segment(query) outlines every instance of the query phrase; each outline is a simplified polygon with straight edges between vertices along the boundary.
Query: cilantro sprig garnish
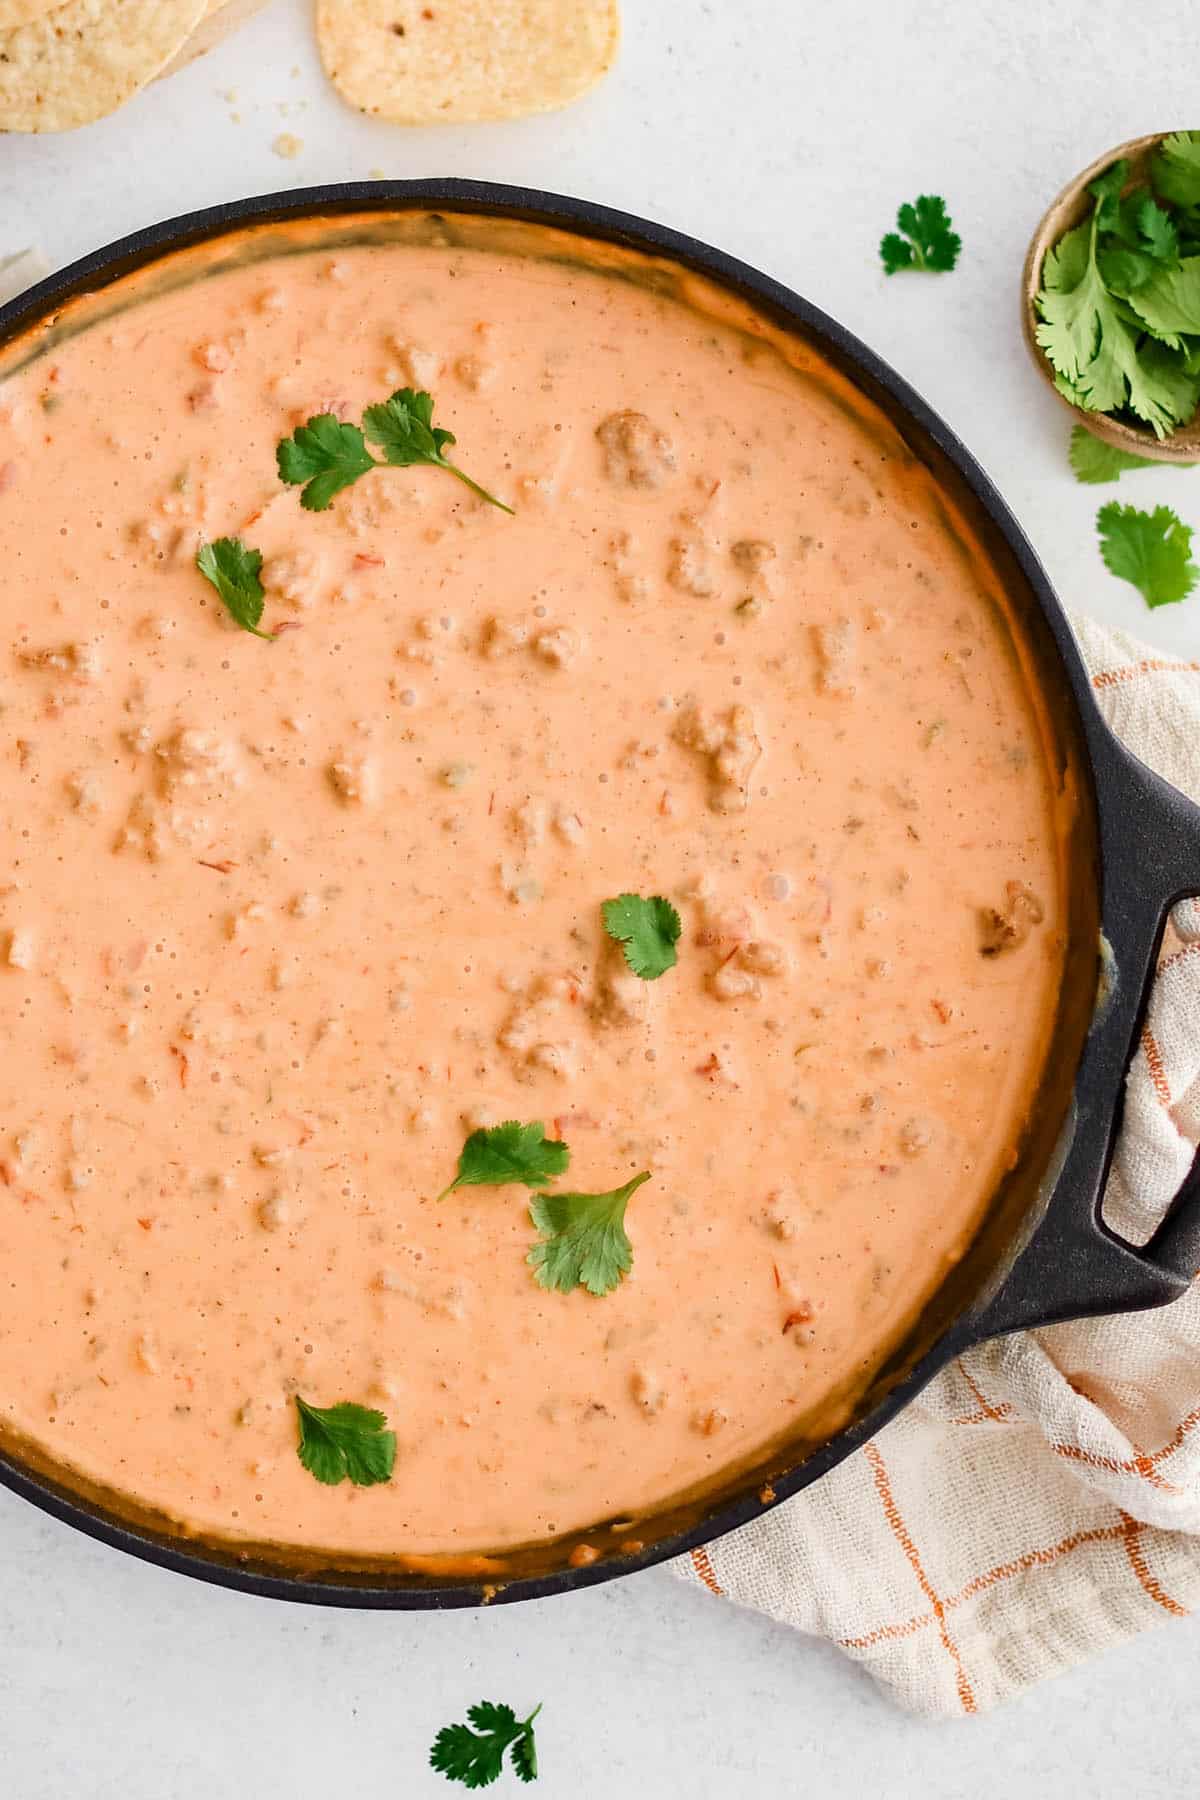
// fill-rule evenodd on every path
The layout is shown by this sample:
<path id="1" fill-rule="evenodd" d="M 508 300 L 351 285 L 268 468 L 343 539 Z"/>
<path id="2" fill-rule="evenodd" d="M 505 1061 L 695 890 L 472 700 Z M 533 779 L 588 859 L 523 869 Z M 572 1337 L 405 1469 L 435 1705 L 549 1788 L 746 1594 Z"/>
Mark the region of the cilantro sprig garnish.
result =
<path id="1" fill-rule="evenodd" d="M 650 1171 L 641 1172 L 622 1186 L 605 1193 L 539 1193 L 530 1202 L 530 1215 L 535 1228 L 544 1235 L 526 1255 L 539 1286 L 567 1294 L 579 1285 L 595 1296 L 604 1296 L 617 1287 L 632 1264 L 633 1249 L 624 1227 L 626 1206 L 633 1193 L 650 1178 Z"/>
<path id="2" fill-rule="evenodd" d="M 439 1731 L 430 1752 L 430 1767 L 472 1790 L 494 1783 L 502 1773 L 506 1751 L 510 1753 L 512 1770 L 522 1782 L 529 1783 L 537 1778 L 539 1768 L 533 1724 L 542 1709 L 541 1702 L 525 1720 L 518 1720 L 512 1708 L 502 1703 L 481 1702 L 467 1709 L 469 1724 L 452 1724 Z"/>
<path id="3" fill-rule="evenodd" d="M 1200 572 L 1191 558 L 1192 532 L 1169 507 L 1159 506 L 1151 512 L 1111 502 L 1100 509 L 1097 518 L 1102 557 L 1110 572 L 1137 587 L 1151 609 L 1181 601 L 1194 589 Z"/>
<path id="4" fill-rule="evenodd" d="M 1164 437 L 1194 414 L 1200 398 L 1200 208 L 1192 199 L 1192 161 L 1200 162 L 1200 134 L 1175 134 L 1150 163 L 1157 196 L 1143 183 L 1130 186 L 1130 164 L 1120 159 L 1088 185 L 1093 204 L 1090 215 L 1062 236 L 1045 256 L 1037 305 L 1036 338 L 1055 372 L 1055 384 L 1068 400 L 1082 409 L 1129 417 Z"/>
<path id="5" fill-rule="evenodd" d="M 481 499 L 512 516 L 513 510 L 477 483 L 444 454 L 445 447 L 456 444 L 455 436 L 449 431 L 432 425 L 433 402 L 429 392 L 406 389 L 397 390 L 386 402 L 366 408 L 364 415 L 365 436 L 383 450 L 386 465 L 406 468 L 423 462 L 445 469 Z"/>
<path id="6" fill-rule="evenodd" d="M 354 1485 L 365 1487 L 387 1482 L 393 1474 L 396 1452 L 396 1438 L 382 1413 L 348 1401 L 326 1408 L 318 1408 L 297 1395 L 296 1404 L 299 1417 L 298 1457 L 304 1467 L 321 1483 L 333 1486 L 348 1478 Z"/>
<path id="7" fill-rule="evenodd" d="M 395 391 L 387 401 L 365 408 L 362 428 L 327 413 L 316 415 L 276 446 L 279 477 L 288 485 L 301 485 L 301 505 L 309 511 L 324 511 L 339 492 L 374 468 L 427 464 L 446 470 L 484 501 L 511 515 L 514 510 L 481 486 L 444 454 L 457 441 L 451 431 L 432 426 L 433 400 L 428 392 L 405 388 Z M 366 439 L 384 451 L 381 459 L 371 454 Z"/>
<path id="8" fill-rule="evenodd" d="M 260 578 L 263 559 L 261 552 L 245 545 L 240 538 L 223 537 L 202 546 L 196 557 L 196 567 L 215 589 L 233 620 L 244 630 L 266 641 L 274 641 L 274 634 L 259 630 L 266 595 Z"/>
<path id="9" fill-rule="evenodd" d="M 460 1187 L 475 1185 L 503 1185 L 518 1183 L 534 1188 L 563 1174 L 569 1165 L 570 1153 L 566 1143 L 547 1139 L 543 1123 L 539 1121 L 522 1124 L 516 1121 L 508 1121 L 496 1126 L 478 1129 L 469 1135 L 461 1152 L 455 1177 L 437 1197 L 440 1201 Z"/>
<path id="10" fill-rule="evenodd" d="M 885 272 L 889 275 L 905 270 L 929 272 L 947 272 L 955 267 L 961 248 L 961 239 L 954 231 L 944 200 L 940 196 L 922 195 L 914 202 L 901 205 L 897 214 L 898 232 L 887 233 L 880 242 L 880 254 Z"/>
<path id="11" fill-rule="evenodd" d="M 290 485 L 302 484 L 301 503 L 306 510 L 321 511 L 328 509 L 335 495 L 378 464 L 366 448 L 362 431 L 356 425 L 340 422 L 334 414 L 315 415 L 277 446 L 277 467 L 281 479 Z"/>
<path id="12" fill-rule="evenodd" d="M 674 906 L 662 896 L 643 898 L 629 892 L 603 902 L 601 910 L 604 927 L 609 937 L 621 945 L 627 964 L 634 974 L 645 980 L 657 979 L 677 963 L 676 946 L 682 929 L 679 915 Z"/>

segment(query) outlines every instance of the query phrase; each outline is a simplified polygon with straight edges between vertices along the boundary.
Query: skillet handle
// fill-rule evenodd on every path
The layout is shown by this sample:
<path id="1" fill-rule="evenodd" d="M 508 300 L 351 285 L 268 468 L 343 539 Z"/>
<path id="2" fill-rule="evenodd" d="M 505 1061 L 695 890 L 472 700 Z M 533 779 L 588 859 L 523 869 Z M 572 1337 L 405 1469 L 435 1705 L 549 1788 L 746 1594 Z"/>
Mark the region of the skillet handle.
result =
<path id="1" fill-rule="evenodd" d="M 1179 900 L 1200 893 L 1200 807 L 1123 751 L 1099 800 L 1102 836 L 1108 858 L 1101 906 L 1113 956 L 1107 1000 L 1098 1009 L 1086 1042 L 1075 1089 L 1075 1112 L 1050 1196 L 1039 1225 L 994 1292 L 961 1322 L 963 1346 L 1017 1330 L 1073 1318 L 1160 1306 L 1180 1297 L 1200 1270 L 1200 1151 L 1160 1225 L 1146 1245 L 1134 1246 L 1117 1236 L 1101 1217 L 1100 1206 L 1123 1111 L 1125 1075 L 1137 1047 L 1168 909 Z"/>

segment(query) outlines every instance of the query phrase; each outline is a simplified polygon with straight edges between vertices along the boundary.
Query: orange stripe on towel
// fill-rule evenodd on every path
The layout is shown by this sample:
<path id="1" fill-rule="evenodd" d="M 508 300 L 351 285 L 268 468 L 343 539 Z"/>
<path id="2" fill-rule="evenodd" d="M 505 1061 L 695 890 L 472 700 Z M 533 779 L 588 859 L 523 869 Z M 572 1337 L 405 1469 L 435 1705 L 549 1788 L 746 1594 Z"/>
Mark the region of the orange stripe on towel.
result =
<path id="1" fill-rule="evenodd" d="M 947 1627 L 944 1607 L 925 1571 L 918 1551 L 895 1501 L 884 1462 L 876 1444 L 868 1443 L 862 1452 L 872 1471 L 875 1485 L 888 1523 L 911 1567 L 921 1589 L 930 1603 L 943 1645 L 955 1666 L 955 1683 L 964 1713 L 973 1713 L 978 1710 L 972 1689 L 964 1668 L 959 1650 Z"/>
<path id="2" fill-rule="evenodd" d="M 1010 1402 L 1002 1402 L 997 1408 L 988 1401 L 960 1358 L 956 1362 L 956 1366 L 970 1389 L 984 1417 L 994 1422 L 1004 1421 L 1014 1411 Z M 977 1421 L 971 1420 L 955 1420 L 954 1423 Z"/>
<path id="3" fill-rule="evenodd" d="M 1139 1583 L 1148 1596 L 1165 1610 L 1175 1616 L 1188 1617 L 1188 1609 L 1166 1594 L 1156 1579 L 1149 1570 L 1141 1544 L 1142 1524 L 1125 1513 L 1121 1513 L 1122 1534 L 1129 1563 Z"/>
<path id="4" fill-rule="evenodd" d="M 1170 1087 L 1165 1074 L 1161 1052 L 1149 1026 L 1144 1026 L 1141 1035 L 1141 1047 L 1145 1056 L 1151 1079 L 1156 1095 L 1164 1107 L 1169 1108 L 1172 1103 Z"/>
<path id="5" fill-rule="evenodd" d="M 717 1596 L 723 1596 L 724 1591 L 717 1581 L 707 1549 L 703 1546 L 697 1546 L 690 1552 L 693 1566 L 700 1580 Z"/>
<path id="6" fill-rule="evenodd" d="M 978 1594 L 1016 1575 L 1051 1566 L 1076 1550 L 1091 1544 L 1119 1540 L 1125 1536 L 1125 1528 L 1120 1523 L 1109 1526 L 1090 1528 L 1068 1536 L 1055 1545 L 1030 1550 L 971 1579 L 959 1592 L 945 1600 L 944 1609 L 948 1612 L 964 1605 Z M 842 1646 L 849 1650 L 869 1649 L 878 1643 L 907 1637 L 934 1622 L 935 1614 L 928 1612 L 899 1623 L 883 1625 L 860 1637 L 841 1640 Z"/>
<path id="7" fill-rule="evenodd" d="M 1193 673 L 1200 672 L 1200 661 L 1179 662 L 1162 659 L 1144 659 L 1137 663 L 1099 672 L 1092 679 L 1093 688 L 1101 689 L 1122 684 L 1148 673 L 1163 672 Z"/>
<path id="8" fill-rule="evenodd" d="M 1055 1454 L 1063 1458 L 1112 1473 L 1131 1474 L 1138 1475 L 1154 1488 L 1166 1493 L 1177 1494 L 1181 1491 L 1178 1486 L 1156 1472 L 1153 1458 L 1142 1453 L 1132 1458 L 1120 1460 L 1087 1451 L 1078 1445 L 1051 1443 L 1050 1447 Z"/>
<path id="9" fill-rule="evenodd" d="M 1196 1406 L 1178 1425 L 1169 1440 L 1159 1449 L 1153 1453 L 1149 1460 L 1156 1463 L 1168 1457 L 1181 1447 L 1188 1434 L 1200 1423 L 1200 1406 Z"/>

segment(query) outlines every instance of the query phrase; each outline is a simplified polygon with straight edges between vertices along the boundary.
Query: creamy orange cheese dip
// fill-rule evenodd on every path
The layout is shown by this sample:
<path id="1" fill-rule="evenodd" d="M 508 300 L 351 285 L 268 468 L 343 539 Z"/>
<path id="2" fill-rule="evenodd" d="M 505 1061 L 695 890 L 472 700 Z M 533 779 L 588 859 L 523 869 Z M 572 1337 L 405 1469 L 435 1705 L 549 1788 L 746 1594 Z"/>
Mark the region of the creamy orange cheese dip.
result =
<path id="1" fill-rule="evenodd" d="M 374 1555 L 499 1548 L 639 1512 L 840 1406 L 863 1385 L 968 1244 L 1017 1140 L 1048 1040 L 1061 968 L 1063 899 L 1052 794 L 1038 714 L 988 568 L 954 526 L 929 475 L 839 379 L 645 284 L 551 259 L 413 243 L 249 262 L 140 300 L 28 360 L 0 386 L 0 566 L 4 571 L 0 810 L 10 854 L 0 901 L 0 1415 L 16 1438 L 189 1530 Z M 466 1187 L 438 1203 L 469 1130 L 506 1119 L 541 1120 L 571 1147 L 570 1189 L 600 1191 L 651 1170 L 628 1208 L 633 1270 L 607 1297 L 543 1291 L 524 1259 L 535 1238 L 522 1187 Z M 434 468 L 376 471 L 314 515 L 275 476 L 275 443 L 321 409 L 352 419 L 403 384 L 430 390 L 463 467 L 517 509 L 510 519 Z M 297 1460 L 296 1393 L 320 1406 L 351 1399 L 385 1411 L 399 1445 L 393 1480 L 372 1489 L 320 1486 Z M 677 966 L 654 983 L 633 976 L 601 927 L 600 903 L 624 891 L 670 896 L 684 923 Z M 199 544 L 228 533 L 262 549 L 270 645 L 236 630 L 193 564 Z"/>

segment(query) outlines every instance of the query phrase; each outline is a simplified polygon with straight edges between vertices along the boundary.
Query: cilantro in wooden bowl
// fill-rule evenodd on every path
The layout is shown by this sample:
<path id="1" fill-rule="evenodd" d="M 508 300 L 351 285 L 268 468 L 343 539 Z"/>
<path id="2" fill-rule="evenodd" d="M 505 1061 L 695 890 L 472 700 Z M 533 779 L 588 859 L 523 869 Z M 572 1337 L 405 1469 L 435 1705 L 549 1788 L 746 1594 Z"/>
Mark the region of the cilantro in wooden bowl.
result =
<path id="1" fill-rule="evenodd" d="M 1193 461 L 1200 450 L 1200 130 L 1136 138 L 1097 160 L 1060 193 L 1038 227 L 1026 259 L 1023 281 L 1023 311 L 1026 340 L 1041 373 L 1089 431 L 1117 449 L 1155 461 Z"/>

